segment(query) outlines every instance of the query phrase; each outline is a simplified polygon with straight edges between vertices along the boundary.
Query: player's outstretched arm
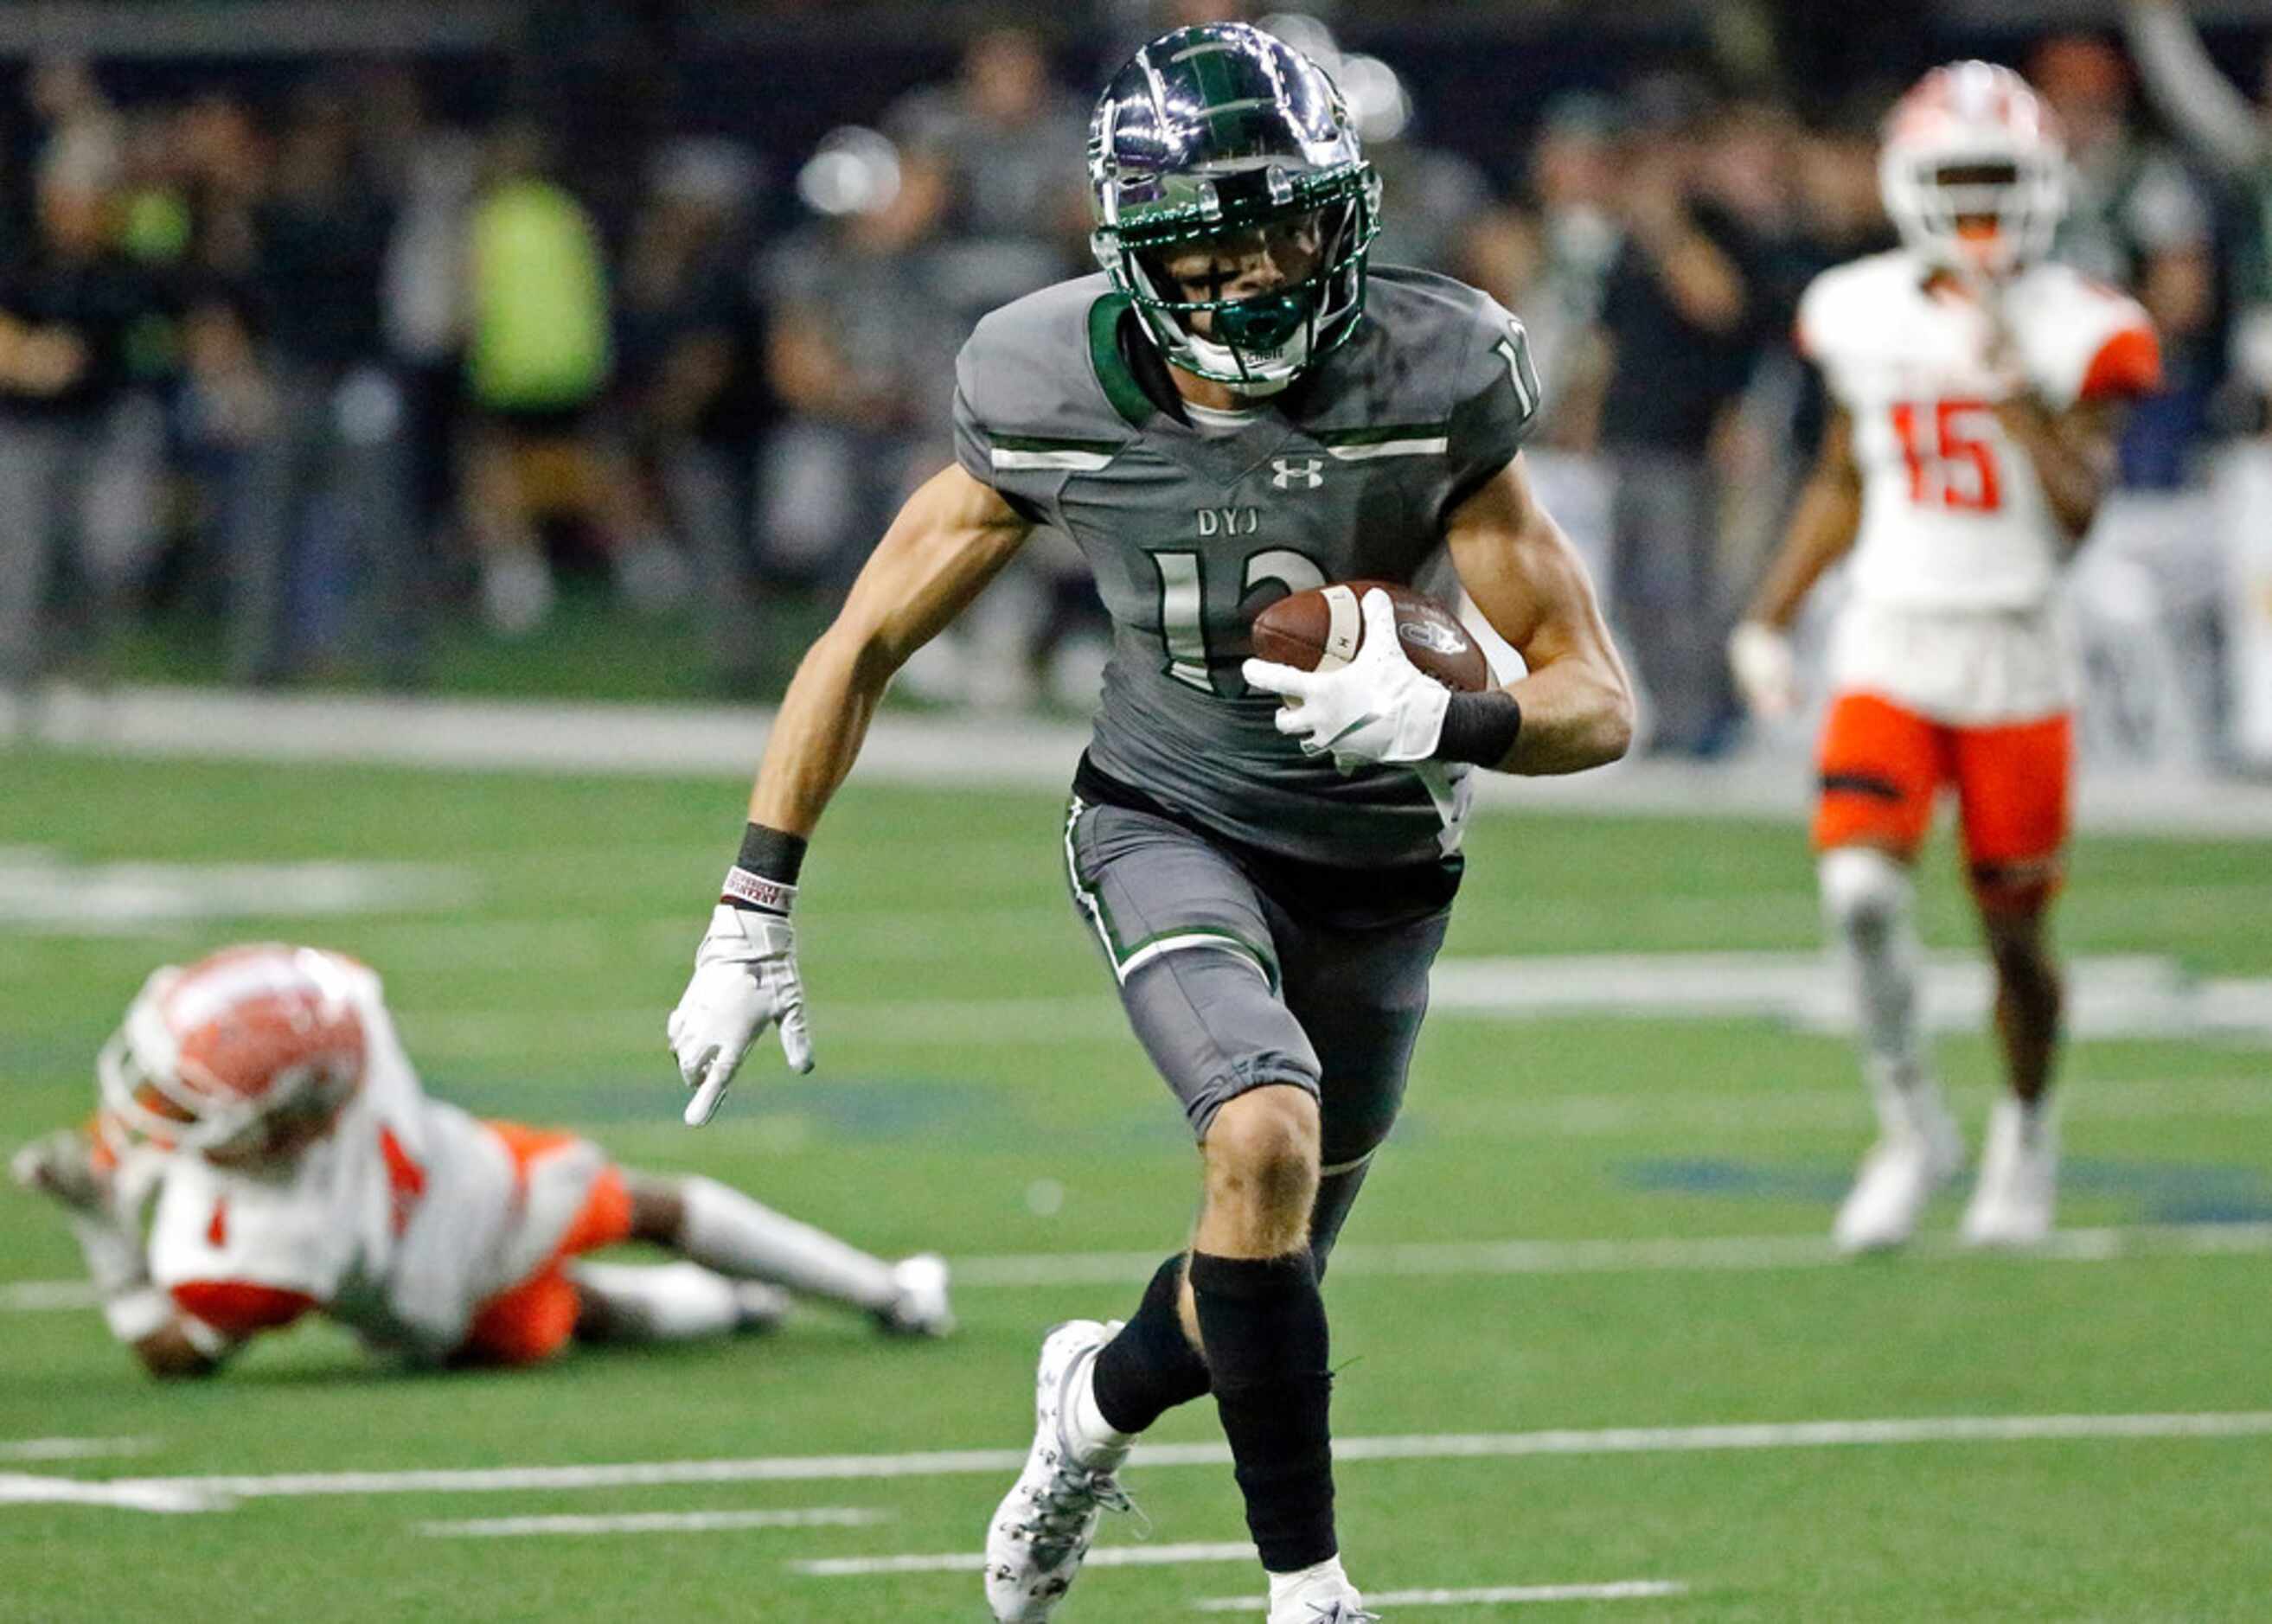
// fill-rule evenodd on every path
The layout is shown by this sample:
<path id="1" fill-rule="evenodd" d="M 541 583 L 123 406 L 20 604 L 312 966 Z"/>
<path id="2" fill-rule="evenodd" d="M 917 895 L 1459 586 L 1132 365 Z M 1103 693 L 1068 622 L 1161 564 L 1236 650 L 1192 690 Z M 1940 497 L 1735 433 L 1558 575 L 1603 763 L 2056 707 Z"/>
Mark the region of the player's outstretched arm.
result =
<path id="1" fill-rule="evenodd" d="M 686 991 L 668 1022 L 668 1038 L 684 1084 L 694 1092 L 684 1118 L 693 1127 L 706 1122 L 751 1045 L 768 1025 L 779 1024 L 786 1060 L 801 1073 L 813 1065 L 790 915 L 805 842 L 856 758 L 885 689 L 901 664 L 965 607 L 1015 553 L 1032 526 L 1001 495 L 954 466 L 927 480 L 902 508 L 857 579 L 841 614 L 801 662 L 769 737 L 750 804 L 750 820 L 740 857 L 729 870 Z"/>
<path id="2" fill-rule="evenodd" d="M 142 1240 L 120 1209 L 109 1169 L 96 1157 L 93 1137 L 80 1129 L 55 1131 L 21 1148 L 11 1159 L 10 1171 L 17 1184 L 55 1203 L 66 1213 L 114 1337 L 131 1350 L 150 1374 L 163 1379 L 206 1375 L 220 1369 L 228 1351 L 217 1337 L 205 1337 L 179 1314 L 167 1294 L 153 1284 Z"/>
<path id="3" fill-rule="evenodd" d="M 1634 704 L 1629 679 L 1611 637 L 1582 562 L 1529 486 L 1520 454 L 1451 514 L 1445 534 L 1461 583 L 1494 629 L 1521 654 L 1528 672 L 1505 689 L 1520 706 L 1520 723 L 1512 749 L 1493 765 L 1498 771 L 1536 775 L 1574 772 L 1617 760 L 1629 747 L 1634 726 Z"/>
<path id="4" fill-rule="evenodd" d="M 802 838 L 809 837 L 828 801 L 848 774 L 889 680 L 911 655 L 948 625 L 1011 559 L 1032 527 L 998 493 L 952 465 L 923 485 L 902 508 L 856 580 L 840 615 L 801 662 L 768 740 L 749 808 L 751 821 Z"/>
<path id="5" fill-rule="evenodd" d="M 1793 664 L 1787 632 L 1806 595 L 1826 570 L 1851 548 L 1859 531 L 1863 500 L 1863 478 L 1853 451 L 1851 418 L 1842 406 L 1830 414 L 1814 467 L 1795 508 L 1782 546 L 1769 567 L 1745 616 L 1730 637 L 1729 654 L 1738 686 L 1751 710 L 1769 719 L 1787 714 L 1797 704 Z"/>

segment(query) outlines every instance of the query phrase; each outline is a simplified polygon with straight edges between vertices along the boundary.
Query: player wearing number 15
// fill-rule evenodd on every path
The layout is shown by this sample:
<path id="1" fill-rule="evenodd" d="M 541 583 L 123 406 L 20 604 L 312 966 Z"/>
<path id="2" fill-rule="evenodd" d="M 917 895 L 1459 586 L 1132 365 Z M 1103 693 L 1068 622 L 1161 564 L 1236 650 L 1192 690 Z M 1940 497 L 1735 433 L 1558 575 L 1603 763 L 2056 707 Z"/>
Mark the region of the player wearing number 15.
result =
<path id="1" fill-rule="evenodd" d="M 1179 31 L 1148 44 L 1110 84 L 1093 120 L 1088 160 L 1102 273 L 1042 290 L 979 323 L 954 377 L 957 460 L 910 499 L 792 684 L 759 769 L 744 846 L 669 1030 L 699 1121 L 764 1025 L 778 1019 L 791 1064 L 811 1063 L 789 911 L 804 842 L 848 769 L 892 672 L 970 601 L 1035 526 L 1062 529 L 1086 555 L 1116 629 L 1094 741 L 1077 771 L 1061 849 L 1078 910 L 1098 938 L 1131 1022 L 1203 1149 L 1205 1194 L 1192 1244 L 1167 1259 L 1125 1328 L 1075 1320 L 1043 1345 L 1034 1452 L 988 1527 L 985 1590 L 998 1619 L 1036 1624 L 1069 1589 L 1132 1439 L 1170 1407 L 1214 1395 L 1270 1587 L 1272 1620 L 1347 1624 L 1364 1615 L 1337 1556 L 1327 1422 L 1329 1366 L 1319 1272 L 1372 1154 L 1394 1121 L 1454 887 L 1469 771 L 1574 771 L 1619 756 L 1630 734 L 1630 694 L 1581 567 L 1531 491 L 1519 449 L 1540 402 L 1521 325 L 1483 294 L 1435 275 L 1367 264 L 1380 197 L 1334 84 L 1308 59 L 1257 29 L 1228 24 Z M 1405 584 L 1446 548 L 1469 594 L 1529 667 L 1508 689 L 1450 695 L 1404 659 L 1386 592 L 1367 595 L 1365 637 L 1351 663 L 1320 674 L 1247 659 L 1249 617 L 1287 593 L 1358 577 Z"/>
<path id="2" fill-rule="evenodd" d="M 2061 567 L 2089 527 L 2112 466 L 2115 417 L 2123 400 L 2158 386 L 2158 346 L 2137 303 L 2042 257 L 2062 213 L 2066 164 L 2049 112 L 2016 73 L 1969 61 L 1928 74 L 1890 115 L 1881 163 L 1882 191 L 1905 246 L 1825 273 L 1802 300 L 1798 338 L 1838 405 L 1785 544 L 1730 647 L 1738 682 L 1754 708 L 1773 714 L 1792 703 L 1785 629 L 1820 572 L 1850 548 L 1850 594 L 1834 639 L 1834 701 L 1822 740 L 1816 836 L 1825 919 L 1852 971 L 1865 1058 L 1882 1130 L 1836 1220 L 1835 1239 L 1850 1251 L 1897 1245 L 1910 1237 L 1929 1196 L 1961 1163 L 1962 1148 L 1932 1080 L 1920 1033 L 1910 867 L 1941 786 L 1955 787 L 1971 881 L 1997 974 L 1996 1020 L 2012 1096 L 1997 1106 L 1963 1234 L 1975 1244 L 2020 1244 L 2041 1239 L 2052 1222 L 2057 1158 L 2049 1093 L 2062 993 L 2045 932 L 2067 825 L 2072 674 L 2053 598 Z"/>

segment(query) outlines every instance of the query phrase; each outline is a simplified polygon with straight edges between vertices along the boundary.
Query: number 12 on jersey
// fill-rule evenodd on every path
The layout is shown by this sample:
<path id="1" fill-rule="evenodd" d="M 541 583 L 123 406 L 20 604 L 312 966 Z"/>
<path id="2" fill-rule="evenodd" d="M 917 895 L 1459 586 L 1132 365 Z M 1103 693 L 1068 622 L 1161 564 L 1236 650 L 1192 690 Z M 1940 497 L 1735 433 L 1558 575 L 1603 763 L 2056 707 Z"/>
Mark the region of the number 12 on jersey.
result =
<path id="1" fill-rule="evenodd" d="M 1987 401 L 1969 399 L 1945 399 L 1932 403 L 1899 402 L 1891 406 L 1892 425 L 1909 473 L 1910 499 L 1917 505 L 1973 512 L 1996 512 L 2002 507 L 2002 491 L 1993 431 L 1993 408 Z"/>
<path id="2" fill-rule="evenodd" d="M 1167 657 L 1165 669 L 1173 679 L 1204 693 L 1234 695 L 1245 692 L 1243 682 L 1230 678 L 1231 687 L 1217 682 L 1206 630 L 1206 597 L 1202 554 L 1187 551 L 1162 551 L 1149 555 L 1159 577 L 1161 628 Z M 1316 561 L 1291 548 L 1265 548 L 1244 557 L 1237 576 L 1242 595 L 1274 583 L 1291 594 L 1327 585 L 1327 577 Z"/>

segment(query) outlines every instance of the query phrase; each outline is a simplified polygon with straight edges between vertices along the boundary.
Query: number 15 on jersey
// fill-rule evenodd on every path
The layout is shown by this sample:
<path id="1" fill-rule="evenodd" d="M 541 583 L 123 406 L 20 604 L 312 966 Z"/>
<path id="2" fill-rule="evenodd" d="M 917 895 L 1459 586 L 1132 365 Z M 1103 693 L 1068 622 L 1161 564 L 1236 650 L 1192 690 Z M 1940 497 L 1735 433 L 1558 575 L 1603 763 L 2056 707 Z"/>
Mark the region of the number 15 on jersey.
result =
<path id="1" fill-rule="evenodd" d="M 1893 428 L 1909 473 L 1910 499 L 1916 505 L 1971 512 L 1995 512 L 2002 508 L 2003 497 L 1994 429 L 1993 408 L 1987 401 L 1972 399 L 1945 399 L 1932 402 L 1898 402 L 1890 408 Z"/>

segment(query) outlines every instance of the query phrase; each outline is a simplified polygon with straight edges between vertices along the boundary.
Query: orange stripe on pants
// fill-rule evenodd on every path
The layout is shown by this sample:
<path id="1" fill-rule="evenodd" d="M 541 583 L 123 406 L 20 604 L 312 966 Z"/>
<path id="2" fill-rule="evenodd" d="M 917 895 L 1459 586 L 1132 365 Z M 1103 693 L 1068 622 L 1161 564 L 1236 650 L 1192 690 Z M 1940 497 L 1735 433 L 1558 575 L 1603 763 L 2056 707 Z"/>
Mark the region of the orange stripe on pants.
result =
<path id="1" fill-rule="evenodd" d="M 621 1170 L 610 1163 L 596 1176 L 585 1202 L 549 1260 L 528 1278 L 484 1303 L 474 1320 L 462 1351 L 477 1360 L 505 1364 L 531 1364 L 554 1355 L 572 1336 L 579 1311 L 577 1294 L 562 1265 L 568 1257 L 626 1240 L 632 1231 L 632 1200 Z M 523 1180 L 532 1161 L 577 1143 L 575 1136 L 562 1131 L 531 1129 L 519 1124 L 494 1121 L 484 1124 L 504 1143 Z"/>

